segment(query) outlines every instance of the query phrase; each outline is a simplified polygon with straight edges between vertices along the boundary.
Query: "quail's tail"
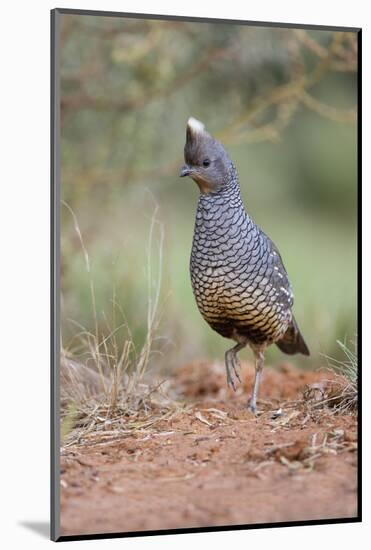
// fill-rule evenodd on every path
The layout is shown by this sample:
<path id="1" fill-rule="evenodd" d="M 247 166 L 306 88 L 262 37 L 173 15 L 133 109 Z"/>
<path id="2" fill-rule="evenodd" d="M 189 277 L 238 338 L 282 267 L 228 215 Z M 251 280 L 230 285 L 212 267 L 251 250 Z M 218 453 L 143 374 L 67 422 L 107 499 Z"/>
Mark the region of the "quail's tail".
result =
<path id="1" fill-rule="evenodd" d="M 297 324 L 294 317 L 293 317 L 292 321 L 282 339 L 276 342 L 276 344 L 284 353 L 292 355 L 298 353 L 309 356 L 310 354 L 309 350 L 301 334 Z"/>

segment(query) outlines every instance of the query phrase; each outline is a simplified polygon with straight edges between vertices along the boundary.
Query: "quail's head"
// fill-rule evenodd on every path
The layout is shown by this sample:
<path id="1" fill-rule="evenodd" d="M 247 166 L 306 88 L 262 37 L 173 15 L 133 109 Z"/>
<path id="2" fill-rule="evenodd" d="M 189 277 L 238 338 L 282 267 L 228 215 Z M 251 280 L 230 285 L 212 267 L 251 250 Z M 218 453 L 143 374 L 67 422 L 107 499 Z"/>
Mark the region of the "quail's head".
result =
<path id="1" fill-rule="evenodd" d="M 186 143 L 184 149 L 184 158 L 186 164 L 182 167 L 180 177 L 188 176 L 192 178 L 198 185 L 202 193 L 214 193 L 219 191 L 228 180 L 228 175 L 231 168 L 231 161 L 223 146 L 206 131 L 203 123 L 191 117 L 187 122 L 186 137 Z"/>

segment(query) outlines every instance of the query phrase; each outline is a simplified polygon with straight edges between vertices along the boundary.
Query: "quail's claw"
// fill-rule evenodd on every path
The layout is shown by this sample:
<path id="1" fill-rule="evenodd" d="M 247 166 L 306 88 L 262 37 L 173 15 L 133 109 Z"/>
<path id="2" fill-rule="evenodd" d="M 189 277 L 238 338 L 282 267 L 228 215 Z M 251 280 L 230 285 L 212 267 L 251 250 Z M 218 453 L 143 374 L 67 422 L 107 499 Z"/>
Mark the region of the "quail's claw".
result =
<path id="1" fill-rule="evenodd" d="M 232 391 L 236 391 L 236 386 L 234 382 L 233 377 L 232 377 L 229 369 L 227 369 L 227 384 L 234 390 Z"/>
<path id="2" fill-rule="evenodd" d="M 226 352 L 225 360 L 226 366 L 227 380 L 227 384 L 236 392 L 236 385 L 234 377 L 241 383 L 241 379 L 238 371 L 239 363 L 235 354 L 230 350 Z"/>
<path id="3" fill-rule="evenodd" d="M 258 413 L 258 410 L 256 404 L 257 403 L 252 401 L 254 400 L 251 398 L 248 403 L 247 407 L 249 411 L 250 411 L 255 415 L 259 414 Z"/>
<path id="4" fill-rule="evenodd" d="M 236 377 L 240 383 L 242 382 L 241 379 L 239 372 L 240 368 L 240 365 L 238 360 L 236 356 L 234 354 L 232 365 L 234 373 Z"/>

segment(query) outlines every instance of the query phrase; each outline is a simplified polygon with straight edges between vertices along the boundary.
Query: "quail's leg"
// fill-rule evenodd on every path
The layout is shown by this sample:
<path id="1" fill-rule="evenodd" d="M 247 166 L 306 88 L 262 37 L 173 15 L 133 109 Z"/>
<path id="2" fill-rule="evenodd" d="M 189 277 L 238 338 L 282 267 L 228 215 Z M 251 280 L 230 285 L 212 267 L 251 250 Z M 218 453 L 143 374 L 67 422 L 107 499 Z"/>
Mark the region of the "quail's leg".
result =
<path id="1" fill-rule="evenodd" d="M 257 413 L 257 408 L 256 404 L 260 381 L 262 371 L 264 364 L 264 353 L 261 351 L 256 351 L 255 354 L 255 378 L 252 395 L 250 399 L 248 404 L 248 408 L 255 414 Z"/>
<path id="2" fill-rule="evenodd" d="M 232 387 L 235 392 L 236 388 L 235 377 L 241 383 L 239 372 L 240 367 L 238 359 L 236 354 L 243 348 L 244 348 L 246 344 L 238 343 L 231 349 L 226 351 L 225 356 L 225 361 L 227 377 L 227 381 L 228 385 Z"/>

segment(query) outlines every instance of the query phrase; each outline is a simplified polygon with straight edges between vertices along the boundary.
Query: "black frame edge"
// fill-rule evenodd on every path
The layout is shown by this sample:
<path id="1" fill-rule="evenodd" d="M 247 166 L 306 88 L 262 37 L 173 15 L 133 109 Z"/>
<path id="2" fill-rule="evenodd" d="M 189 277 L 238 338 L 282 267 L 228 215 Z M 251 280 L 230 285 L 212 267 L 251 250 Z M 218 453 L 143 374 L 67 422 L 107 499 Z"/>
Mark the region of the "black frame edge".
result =
<path id="1" fill-rule="evenodd" d="M 358 487 L 358 516 L 360 521 L 362 521 L 362 427 L 362 415 L 363 417 L 362 402 L 363 397 L 362 388 L 362 29 L 359 29 L 357 35 L 358 51 L 357 94 L 357 195 L 357 329 L 358 333 L 356 338 L 357 344 L 358 366 L 358 408 L 359 412 L 358 417 L 358 467 L 357 471 Z"/>
<path id="2" fill-rule="evenodd" d="M 141 19 L 164 20 L 174 21 L 195 22 L 205 23 L 236 24 L 263 27 L 274 27 L 293 28 L 319 30 L 335 30 L 345 32 L 358 32 L 361 28 L 355 27 L 337 26 L 293 23 L 277 22 L 253 21 L 247 20 L 231 19 L 213 18 L 193 16 L 167 15 L 126 12 L 122 12 L 66 8 L 56 8 L 55 11 L 61 14 L 70 15 L 83 15 L 90 16 L 115 17 Z"/>
<path id="3" fill-rule="evenodd" d="M 59 210 L 60 198 L 59 175 L 59 135 L 60 129 L 59 110 L 59 17 L 58 10 L 51 10 L 50 61 L 51 78 L 50 83 L 50 200 L 51 207 L 50 216 L 50 281 L 51 321 L 50 364 L 50 372 L 51 384 L 50 393 L 51 397 L 50 416 L 50 451 L 51 459 L 50 476 L 51 480 L 50 499 L 50 537 L 54 542 L 60 539 L 60 459 L 59 390 L 59 234 Z"/>
<path id="4" fill-rule="evenodd" d="M 308 520 L 287 522 L 267 523 L 244 525 L 234 525 L 206 527 L 171 529 L 165 530 L 122 532 L 75 535 L 64 535 L 59 537 L 57 542 L 63 542 L 85 540 L 96 540 L 118 538 L 127 538 L 140 537 L 159 536 L 179 534 L 206 533 L 212 532 L 250 530 L 272 528 L 279 528 L 305 526 L 326 525 L 335 524 L 358 523 L 361 521 L 358 517 L 352 518 L 339 518 L 319 520 Z"/>

